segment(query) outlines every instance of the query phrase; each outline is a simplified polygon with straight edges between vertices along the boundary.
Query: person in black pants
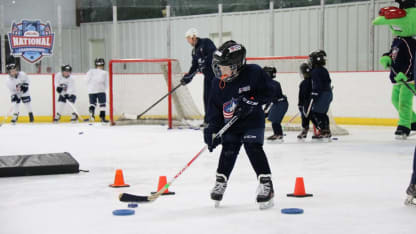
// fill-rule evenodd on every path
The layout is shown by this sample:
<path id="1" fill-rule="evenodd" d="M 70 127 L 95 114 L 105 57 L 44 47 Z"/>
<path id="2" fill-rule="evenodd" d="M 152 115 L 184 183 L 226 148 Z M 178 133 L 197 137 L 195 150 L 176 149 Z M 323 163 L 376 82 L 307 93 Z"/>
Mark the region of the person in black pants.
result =
<path id="1" fill-rule="evenodd" d="M 275 86 L 275 95 L 272 99 L 270 103 L 266 104 L 264 109 L 265 111 L 265 115 L 267 116 L 268 120 L 272 122 L 273 135 L 270 136 L 266 139 L 270 142 L 283 142 L 283 131 L 281 123 L 288 109 L 289 103 L 288 105 L 287 97 L 283 94 L 281 86 L 279 82 L 273 79 L 273 83 Z M 277 71 L 275 67 L 267 67 L 267 66 L 262 69 L 269 75 L 270 78 L 275 79 Z"/>
<path id="2" fill-rule="evenodd" d="M 201 72 L 204 76 L 204 86 L 203 95 L 205 116 L 207 112 L 208 99 L 211 87 L 211 84 L 214 77 L 215 76 L 211 66 L 212 62 L 213 54 L 216 50 L 215 44 L 208 38 L 198 38 L 198 32 L 195 28 L 191 28 L 184 34 L 189 44 L 194 48 L 192 51 L 192 65 L 187 74 L 186 73 L 180 81 L 182 85 L 186 85 L 191 82 L 193 78 L 197 72 Z M 204 122 L 203 127 L 207 123 L 206 118 L 204 116 Z"/>
<path id="3" fill-rule="evenodd" d="M 312 120 L 316 123 L 316 128 L 320 132 L 312 137 L 314 139 L 330 139 L 331 135 L 330 127 L 329 118 L 327 114 L 331 101 L 332 103 L 333 96 L 330 77 L 329 73 L 325 67 L 326 61 L 326 52 L 322 50 L 318 50 L 313 52 L 309 56 L 309 62 L 312 68 L 310 73 L 311 85 L 311 103 L 312 101 L 311 116 Z"/>

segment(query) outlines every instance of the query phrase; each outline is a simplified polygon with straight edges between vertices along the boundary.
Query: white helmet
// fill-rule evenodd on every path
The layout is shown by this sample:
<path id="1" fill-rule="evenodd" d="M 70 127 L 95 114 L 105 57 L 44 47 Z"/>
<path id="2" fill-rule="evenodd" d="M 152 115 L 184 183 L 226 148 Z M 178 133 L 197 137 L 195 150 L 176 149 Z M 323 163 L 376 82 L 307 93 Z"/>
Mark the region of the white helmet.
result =
<path id="1" fill-rule="evenodd" d="M 198 33 L 197 29 L 193 28 L 191 28 L 187 30 L 185 34 L 186 39 L 188 37 L 198 37 Z"/>

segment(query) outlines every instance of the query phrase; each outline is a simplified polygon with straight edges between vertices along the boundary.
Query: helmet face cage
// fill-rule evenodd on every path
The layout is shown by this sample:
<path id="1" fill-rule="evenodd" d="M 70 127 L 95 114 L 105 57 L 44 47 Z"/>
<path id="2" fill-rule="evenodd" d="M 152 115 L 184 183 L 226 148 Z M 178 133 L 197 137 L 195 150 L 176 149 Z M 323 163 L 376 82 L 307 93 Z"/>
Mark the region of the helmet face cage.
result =
<path id="1" fill-rule="evenodd" d="M 212 67 L 215 75 L 217 78 L 225 82 L 230 82 L 234 80 L 238 75 L 239 73 L 238 66 L 236 65 L 221 65 L 219 64 L 219 60 L 215 59 L 213 59 Z M 228 71 L 229 72 L 224 72 L 224 71 Z"/>

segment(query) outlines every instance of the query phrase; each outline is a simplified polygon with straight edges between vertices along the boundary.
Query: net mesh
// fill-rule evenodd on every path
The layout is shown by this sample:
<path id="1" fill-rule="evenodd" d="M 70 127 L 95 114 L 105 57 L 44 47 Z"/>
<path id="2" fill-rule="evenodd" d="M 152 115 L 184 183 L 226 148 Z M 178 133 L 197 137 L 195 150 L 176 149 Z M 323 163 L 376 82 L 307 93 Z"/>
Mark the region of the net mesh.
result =
<path id="1" fill-rule="evenodd" d="M 112 111 L 109 115 L 113 115 L 114 123 L 118 125 L 129 124 L 164 124 L 170 122 L 173 126 L 187 124 L 186 120 L 193 120 L 202 118 L 202 115 L 198 109 L 187 87 L 182 85 L 172 93 L 171 98 L 172 108 L 171 115 L 169 115 L 169 97 L 164 98 L 156 105 L 152 108 L 148 109 L 160 99 L 169 92 L 169 82 L 172 89 L 180 84 L 180 80 L 183 75 L 181 71 L 179 62 L 175 60 L 164 59 L 160 60 L 136 59 L 131 59 L 127 60 L 113 60 L 111 69 L 112 81 L 111 87 L 113 91 Z M 135 118 L 140 115 L 140 119 Z"/>

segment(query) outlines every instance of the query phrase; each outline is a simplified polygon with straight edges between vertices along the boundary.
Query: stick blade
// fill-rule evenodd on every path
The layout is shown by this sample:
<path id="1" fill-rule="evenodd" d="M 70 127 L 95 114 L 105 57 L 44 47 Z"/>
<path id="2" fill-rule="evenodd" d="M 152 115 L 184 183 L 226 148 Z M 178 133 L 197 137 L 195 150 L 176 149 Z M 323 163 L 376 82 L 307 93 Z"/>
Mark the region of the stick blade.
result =
<path id="1" fill-rule="evenodd" d="M 150 202 L 150 201 L 148 196 L 143 196 L 137 195 L 126 193 L 121 193 L 119 196 L 119 200 L 122 202 Z"/>

